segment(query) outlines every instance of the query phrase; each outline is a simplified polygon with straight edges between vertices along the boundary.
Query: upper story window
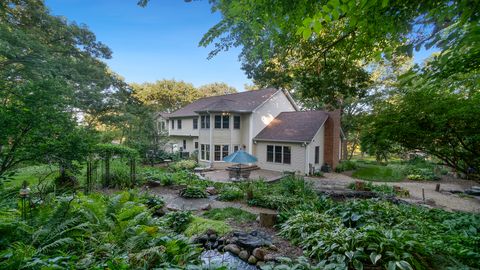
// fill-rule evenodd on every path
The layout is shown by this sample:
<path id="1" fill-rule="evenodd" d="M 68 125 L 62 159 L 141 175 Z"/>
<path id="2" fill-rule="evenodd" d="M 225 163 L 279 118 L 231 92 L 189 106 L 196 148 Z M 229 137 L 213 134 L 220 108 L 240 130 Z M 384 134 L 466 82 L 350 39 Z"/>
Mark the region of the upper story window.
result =
<path id="1" fill-rule="evenodd" d="M 233 125 L 234 129 L 240 129 L 240 118 L 241 120 L 240 116 L 234 116 L 233 119 Z"/>
<path id="2" fill-rule="evenodd" d="M 198 129 L 198 118 L 194 118 L 193 121 L 193 129 Z"/>
<path id="3" fill-rule="evenodd" d="M 229 115 L 215 115 L 214 122 L 215 123 L 214 126 L 216 129 L 221 129 L 221 128 L 225 129 L 229 129 L 229 119 L 230 119 Z"/>
<path id="4" fill-rule="evenodd" d="M 182 129 L 182 121 L 183 120 L 179 119 L 177 121 L 177 129 Z"/>
<path id="5" fill-rule="evenodd" d="M 174 121 L 172 118 L 171 123 L 171 129 L 174 129 Z"/>
<path id="6" fill-rule="evenodd" d="M 291 150 L 290 146 L 271 145 L 267 145 L 267 162 L 281 163 L 286 164 L 291 164 Z"/>
<path id="7" fill-rule="evenodd" d="M 201 123 L 201 128 L 204 129 L 204 128 L 209 129 L 210 127 L 210 116 L 208 115 L 203 115 L 200 117 Z"/>
<path id="8" fill-rule="evenodd" d="M 225 129 L 229 129 L 229 125 L 230 117 L 229 115 L 224 115 L 222 116 L 223 120 L 223 124 L 222 128 Z"/>

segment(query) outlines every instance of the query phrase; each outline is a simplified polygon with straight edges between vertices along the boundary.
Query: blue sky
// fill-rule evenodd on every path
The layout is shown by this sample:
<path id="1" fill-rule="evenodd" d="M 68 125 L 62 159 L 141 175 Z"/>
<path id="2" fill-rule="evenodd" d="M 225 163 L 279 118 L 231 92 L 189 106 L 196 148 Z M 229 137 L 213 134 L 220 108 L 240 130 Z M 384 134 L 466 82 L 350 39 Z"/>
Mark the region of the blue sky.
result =
<path id="1" fill-rule="evenodd" d="M 73 21 L 86 24 L 96 35 L 98 40 L 109 46 L 113 52 L 113 58 L 106 61 L 113 71 L 124 77 L 127 82 L 140 82 L 153 81 L 161 79 L 174 79 L 190 82 L 197 86 L 208 83 L 222 81 L 242 91 L 245 83 L 252 83 L 243 73 L 238 57 L 240 49 L 235 49 L 222 53 L 210 60 L 206 60 L 211 48 L 198 47 L 198 43 L 204 34 L 216 23 L 221 19 L 219 13 L 212 14 L 208 1 L 194 1 L 187 3 L 181 0 L 159 0 L 151 1 L 147 7 L 143 8 L 136 5 L 137 0 L 45 0 L 53 15 L 62 15 Z"/>
<path id="2" fill-rule="evenodd" d="M 241 49 L 235 48 L 227 52 L 223 52 L 210 60 L 206 60 L 211 48 L 198 47 L 198 43 L 206 31 L 220 20 L 220 14 L 211 12 L 208 0 L 187 2 L 180 0 L 152 0 L 147 7 L 143 8 L 136 5 L 137 0 L 45 0 L 53 15 L 62 15 L 75 22 L 85 24 L 96 34 L 98 40 L 109 46 L 113 52 L 113 58 L 106 61 L 113 71 L 125 78 L 127 82 L 151 82 L 162 79 L 175 79 L 193 83 L 196 86 L 213 82 L 224 82 L 242 91 L 244 84 L 252 82 L 243 74 L 238 57 Z M 430 51 L 422 50 L 415 54 L 415 62 L 420 62 L 430 55 Z"/>

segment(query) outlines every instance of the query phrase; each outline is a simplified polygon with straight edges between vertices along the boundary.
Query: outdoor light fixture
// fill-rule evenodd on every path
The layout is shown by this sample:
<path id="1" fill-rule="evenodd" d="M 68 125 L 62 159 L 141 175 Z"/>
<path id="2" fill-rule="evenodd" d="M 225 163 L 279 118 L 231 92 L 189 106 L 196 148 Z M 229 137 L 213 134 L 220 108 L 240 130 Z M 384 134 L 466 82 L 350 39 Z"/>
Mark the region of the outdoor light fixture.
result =
<path id="1" fill-rule="evenodd" d="M 21 201 L 21 211 L 22 219 L 25 220 L 27 219 L 27 212 L 30 205 L 30 203 L 27 207 L 27 201 L 29 202 L 30 193 L 30 189 L 27 185 L 27 183 L 28 182 L 24 181 L 21 189 L 20 190 L 19 194 Z"/>

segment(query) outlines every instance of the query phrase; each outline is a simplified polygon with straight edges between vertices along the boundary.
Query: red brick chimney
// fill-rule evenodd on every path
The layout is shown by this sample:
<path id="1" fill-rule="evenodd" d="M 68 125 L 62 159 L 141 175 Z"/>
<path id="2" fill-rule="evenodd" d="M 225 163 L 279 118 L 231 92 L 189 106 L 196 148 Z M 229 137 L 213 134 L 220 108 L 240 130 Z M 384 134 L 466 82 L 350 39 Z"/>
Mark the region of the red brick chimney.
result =
<path id="1" fill-rule="evenodd" d="M 341 149 L 340 150 L 341 136 L 340 131 L 341 127 L 340 110 L 339 109 L 332 111 L 328 112 L 329 116 L 325 123 L 325 127 L 324 132 L 325 136 L 324 145 L 324 162 L 331 166 L 333 171 L 335 169 L 339 162 L 340 153 Z"/>

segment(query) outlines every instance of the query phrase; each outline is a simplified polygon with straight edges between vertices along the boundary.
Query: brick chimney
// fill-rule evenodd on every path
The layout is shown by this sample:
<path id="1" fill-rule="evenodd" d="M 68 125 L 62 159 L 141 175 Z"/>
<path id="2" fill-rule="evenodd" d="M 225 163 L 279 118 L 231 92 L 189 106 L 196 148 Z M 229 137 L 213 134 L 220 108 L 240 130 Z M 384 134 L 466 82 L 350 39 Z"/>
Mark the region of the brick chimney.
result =
<path id="1" fill-rule="evenodd" d="M 328 112 L 329 116 L 325 123 L 325 128 L 324 132 L 325 136 L 324 141 L 324 162 L 331 166 L 333 171 L 339 163 L 340 151 L 341 151 L 340 146 L 341 141 L 340 137 L 341 121 L 340 117 L 341 117 L 339 109 L 332 111 Z"/>

